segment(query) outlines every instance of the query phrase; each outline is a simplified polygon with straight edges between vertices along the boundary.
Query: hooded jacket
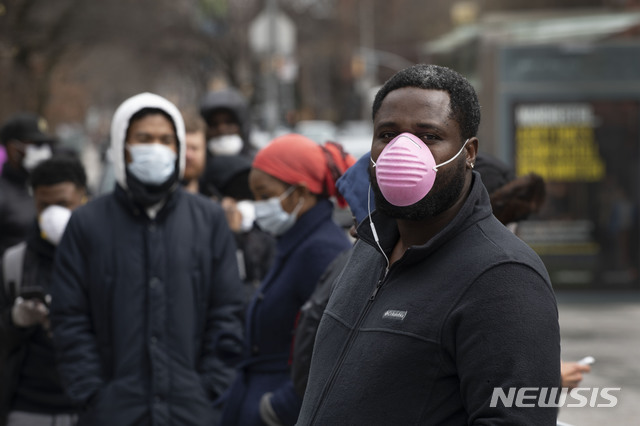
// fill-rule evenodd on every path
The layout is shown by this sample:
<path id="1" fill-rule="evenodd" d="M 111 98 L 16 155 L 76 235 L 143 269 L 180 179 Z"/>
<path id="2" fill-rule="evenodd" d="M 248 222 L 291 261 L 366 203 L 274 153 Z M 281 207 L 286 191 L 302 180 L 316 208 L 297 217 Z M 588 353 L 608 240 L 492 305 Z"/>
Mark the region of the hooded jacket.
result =
<path id="1" fill-rule="evenodd" d="M 252 198 L 248 185 L 248 174 L 255 151 L 250 142 L 251 126 L 248 101 L 240 92 L 232 88 L 225 89 L 208 92 L 203 98 L 200 105 L 200 114 L 208 124 L 211 115 L 214 111 L 223 110 L 229 111 L 236 118 L 239 128 L 239 135 L 244 143 L 239 154 L 235 155 L 215 156 L 207 148 L 206 168 L 200 180 L 200 187 L 203 194 L 220 198 L 229 196 L 237 200 Z"/>
<path id="2" fill-rule="evenodd" d="M 253 195 L 249 186 L 249 175 L 255 150 L 250 143 L 250 122 L 248 102 L 240 92 L 232 88 L 208 92 L 203 98 L 200 105 L 201 116 L 207 121 L 214 110 L 229 110 L 237 119 L 240 129 L 240 135 L 243 141 L 243 147 L 240 153 L 236 155 L 214 156 L 207 148 L 206 168 L 199 181 L 200 192 L 204 195 L 218 199 L 230 197 L 236 200 L 253 200 Z M 276 252 L 275 241 L 271 236 L 254 227 L 247 231 L 235 232 L 241 266 L 241 274 L 246 285 L 247 302 L 249 302 L 253 293 L 270 268 Z"/>
<path id="3" fill-rule="evenodd" d="M 232 88 L 225 88 L 225 89 L 208 92 L 203 98 L 200 105 L 200 112 L 205 121 L 208 121 L 210 115 L 213 111 L 222 109 L 230 111 L 237 119 L 240 129 L 240 135 L 244 143 L 242 151 L 243 154 L 248 154 L 252 149 L 249 143 L 251 127 L 250 122 L 249 105 L 245 97 L 238 91 Z"/>
<path id="4" fill-rule="evenodd" d="M 352 255 L 336 283 L 318 330 L 308 383 L 297 425 L 457 425 L 461 424 L 556 425 L 556 407 L 505 407 L 501 402 L 490 404 L 497 389 L 507 395 L 511 389 L 560 387 L 560 339 L 556 302 L 546 270 L 538 256 L 492 215 L 488 195 L 476 171 L 474 180 L 466 202 L 453 220 L 426 244 L 411 247 L 385 272 L 387 263 L 373 237 L 368 217 L 358 228 L 359 239 L 355 244 Z M 372 217 L 382 248 L 389 257 L 399 235 L 395 220 L 375 212 Z"/>
<path id="5" fill-rule="evenodd" d="M 61 376 L 69 396 L 84 408 L 79 425 L 200 425 L 214 423 L 213 401 L 222 394 L 230 381 L 234 363 L 241 352 L 241 323 L 242 289 L 238 273 L 233 237 L 220 206 L 202 197 L 186 193 L 177 184 L 168 190 L 162 204 L 152 213 L 141 209 L 127 185 L 127 174 L 124 159 L 124 143 L 131 116 L 145 107 L 162 108 L 172 119 L 179 143 L 178 163 L 180 176 L 184 168 L 184 126 L 178 110 L 163 98 L 150 94 L 142 94 L 126 100 L 115 113 L 112 125 L 112 149 L 115 154 L 116 190 L 92 201 L 74 211 L 57 251 L 51 290 L 52 296 L 51 317 Z"/>

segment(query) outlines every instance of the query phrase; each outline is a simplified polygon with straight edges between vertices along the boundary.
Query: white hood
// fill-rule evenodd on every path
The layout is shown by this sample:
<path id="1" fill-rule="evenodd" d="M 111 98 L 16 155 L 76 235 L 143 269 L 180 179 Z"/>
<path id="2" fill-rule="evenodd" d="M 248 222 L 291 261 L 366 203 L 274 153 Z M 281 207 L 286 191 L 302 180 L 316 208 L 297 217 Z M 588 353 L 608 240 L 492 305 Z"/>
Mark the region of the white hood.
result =
<path id="1" fill-rule="evenodd" d="M 181 114 L 175 105 L 163 97 L 150 93 L 141 93 L 128 99 L 121 104 L 116 111 L 112 120 L 111 127 L 111 151 L 113 158 L 114 171 L 116 182 L 127 190 L 126 175 L 126 171 L 125 152 L 124 148 L 126 135 L 131 117 L 139 111 L 145 108 L 156 108 L 165 112 L 171 117 L 177 133 L 178 145 L 178 156 L 179 178 L 182 179 L 185 166 L 185 154 L 186 150 L 184 122 Z"/>

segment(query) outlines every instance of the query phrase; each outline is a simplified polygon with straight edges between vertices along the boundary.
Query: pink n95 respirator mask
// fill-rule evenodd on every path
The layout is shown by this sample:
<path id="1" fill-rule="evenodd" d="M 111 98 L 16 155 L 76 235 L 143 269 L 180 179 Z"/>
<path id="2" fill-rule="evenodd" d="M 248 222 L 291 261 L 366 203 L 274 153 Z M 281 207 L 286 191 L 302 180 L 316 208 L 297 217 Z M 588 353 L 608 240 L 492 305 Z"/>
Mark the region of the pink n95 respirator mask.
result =
<path id="1" fill-rule="evenodd" d="M 383 150 L 378 158 L 377 162 L 371 161 L 376 170 L 376 180 L 382 194 L 390 204 L 401 207 L 412 205 L 424 198 L 432 188 L 434 184 L 438 168 L 451 162 L 462 152 L 468 141 L 467 139 L 460 150 L 450 159 L 436 166 L 433 155 L 427 145 L 415 135 L 405 132 L 392 139 Z"/>

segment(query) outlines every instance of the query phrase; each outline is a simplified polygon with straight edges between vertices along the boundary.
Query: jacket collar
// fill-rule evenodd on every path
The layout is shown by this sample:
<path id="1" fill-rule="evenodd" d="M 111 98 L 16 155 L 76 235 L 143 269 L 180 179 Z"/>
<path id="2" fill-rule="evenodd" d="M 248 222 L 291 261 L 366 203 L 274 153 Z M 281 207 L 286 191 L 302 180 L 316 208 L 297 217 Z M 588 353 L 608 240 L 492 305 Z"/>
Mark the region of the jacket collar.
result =
<path id="1" fill-rule="evenodd" d="M 333 210 L 333 206 L 332 202 L 326 199 L 320 199 L 316 205 L 299 217 L 293 227 L 281 236 L 277 241 L 277 251 L 279 255 L 286 256 L 295 248 L 301 244 L 323 221 L 331 220 Z"/>
<path id="2" fill-rule="evenodd" d="M 140 216 L 148 219 L 146 212 L 146 207 L 140 205 L 135 202 L 130 192 L 126 190 L 117 182 L 114 192 L 115 198 L 130 212 L 136 217 Z M 165 203 L 158 212 L 154 220 L 159 221 L 163 220 L 167 215 L 175 206 L 183 195 L 183 189 L 179 186 L 175 190 L 168 192 Z"/>
<path id="3" fill-rule="evenodd" d="M 408 261 L 421 259 L 443 245 L 460 232 L 492 214 L 489 196 L 478 173 L 474 171 L 471 187 L 467 199 L 458 213 L 443 229 L 425 244 L 413 247 L 404 254 Z M 380 244 L 386 254 L 390 255 L 399 237 L 399 233 L 395 219 L 390 218 L 375 210 L 371 216 L 380 240 Z M 377 244 L 374 239 L 370 226 L 370 220 L 368 216 L 358 227 L 357 231 L 359 238 L 371 245 L 379 251 Z"/>

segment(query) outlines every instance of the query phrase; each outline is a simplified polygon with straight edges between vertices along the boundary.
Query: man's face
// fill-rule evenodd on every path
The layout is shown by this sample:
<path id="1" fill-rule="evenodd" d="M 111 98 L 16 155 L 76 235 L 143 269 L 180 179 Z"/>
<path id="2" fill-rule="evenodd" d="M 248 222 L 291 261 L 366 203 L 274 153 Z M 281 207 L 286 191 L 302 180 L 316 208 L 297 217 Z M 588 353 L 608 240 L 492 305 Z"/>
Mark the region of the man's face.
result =
<path id="1" fill-rule="evenodd" d="M 73 210 L 83 204 L 86 196 L 86 191 L 72 182 L 61 182 L 61 183 L 50 185 L 41 185 L 34 188 L 33 194 L 38 214 L 41 214 L 43 210 L 52 205 L 56 205 L 68 208 L 69 210 Z"/>
<path id="2" fill-rule="evenodd" d="M 220 136 L 240 134 L 241 129 L 237 119 L 231 111 L 221 109 L 219 110 L 214 110 L 209 116 L 207 120 L 207 138 L 219 137 Z"/>
<path id="3" fill-rule="evenodd" d="M 178 141 L 171 121 L 162 114 L 153 114 L 144 116 L 140 119 L 133 121 L 130 125 L 127 132 L 127 138 L 126 143 L 129 145 L 159 143 L 168 147 L 173 151 L 177 153 L 177 147 Z M 127 150 L 125 150 L 125 159 L 127 163 L 131 163 L 131 158 Z"/>
<path id="4" fill-rule="evenodd" d="M 196 132 L 192 132 L 186 133 L 186 155 L 184 176 L 185 180 L 190 180 L 197 179 L 204 171 L 206 159 L 206 144 L 204 132 L 198 131 Z"/>
<path id="5" fill-rule="evenodd" d="M 463 143 L 458 123 L 450 117 L 449 98 L 448 92 L 407 87 L 392 91 L 387 95 L 374 119 L 374 133 L 371 152 L 371 157 L 376 162 L 382 151 L 391 140 L 403 132 L 412 133 L 424 142 L 431 151 L 437 164 L 449 160 L 459 151 Z M 465 182 L 471 179 L 470 173 L 466 173 L 467 163 L 475 160 L 475 150 L 476 144 L 472 142 L 455 160 L 439 169 L 433 187 L 424 198 L 411 206 L 403 207 L 394 206 L 385 199 L 378 186 L 375 176 L 375 169 L 370 164 L 370 178 L 376 201 L 376 206 L 385 214 L 396 219 L 421 220 L 436 216 L 453 206 L 461 198 Z M 474 158 L 468 158 L 471 154 Z"/>

